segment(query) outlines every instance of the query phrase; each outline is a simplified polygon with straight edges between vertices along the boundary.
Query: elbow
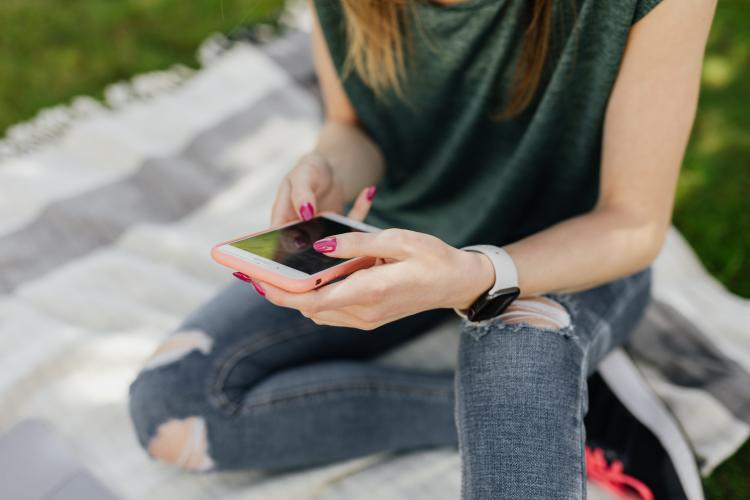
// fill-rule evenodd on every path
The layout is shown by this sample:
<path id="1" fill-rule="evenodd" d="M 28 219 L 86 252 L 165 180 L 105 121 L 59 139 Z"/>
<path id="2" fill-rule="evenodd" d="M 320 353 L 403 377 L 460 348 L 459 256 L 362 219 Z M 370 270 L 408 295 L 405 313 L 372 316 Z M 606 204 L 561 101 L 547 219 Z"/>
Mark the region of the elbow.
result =
<path id="1" fill-rule="evenodd" d="M 660 254 L 670 226 L 670 217 L 659 217 L 647 212 L 631 207 L 627 208 L 610 208 L 606 210 L 614 219 L 612 224 L 613 234 L 618 241 L 617 245 L 626 250 L 628 257 L 628 266 L 633 272 L 644 269 L 652 264 Z"/>
<path id="2" fill-rule="evenodd" d="M 652 222 L 649 224 L 645 224 L 643 228 L 644 235 L 641 242 L 637 269 L 642 269 L 651 265 L 660 254 L 665 241 L 669 225 L 660 224 Z"/>

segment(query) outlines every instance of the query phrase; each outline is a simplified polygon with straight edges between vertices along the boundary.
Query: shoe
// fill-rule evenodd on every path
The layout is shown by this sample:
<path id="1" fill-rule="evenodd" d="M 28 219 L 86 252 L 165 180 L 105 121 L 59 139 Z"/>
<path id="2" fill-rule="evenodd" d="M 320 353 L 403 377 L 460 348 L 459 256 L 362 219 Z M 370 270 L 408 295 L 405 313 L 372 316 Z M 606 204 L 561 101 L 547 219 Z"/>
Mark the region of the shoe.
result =
<path id="1" fill-rule="evenodd" d="M 656 434 L 638 420 L 607 384 L 598 373 L 588 380 L 589 410 L 585 418 L 585 424 L 587 437 L 585 454 L 588 479 L 595 484 L 620 498 L 628 498 L 646 500 L 660 499 L 679 500 L 693 500 L 687 494 L 670 454 Z M 700 485 L 696 467 L 693 474 Z M 702 491 L 697 499 L 702 499 Z"/>
<path id="2" fill-rule="evenodd" d="M 624 473 L 624 466 L 622 461 L 618 459 L 607 460 L 605 456 L 605 451 L 601 448 L 592 448 L 586 445 L 585 452 L 586 473 L 588 480 L 610 492 L 615 494 L 618 498 L 631 498 L 641 500 L 654 500 L 654 495 L 650 488 L 636 478 Z"/>

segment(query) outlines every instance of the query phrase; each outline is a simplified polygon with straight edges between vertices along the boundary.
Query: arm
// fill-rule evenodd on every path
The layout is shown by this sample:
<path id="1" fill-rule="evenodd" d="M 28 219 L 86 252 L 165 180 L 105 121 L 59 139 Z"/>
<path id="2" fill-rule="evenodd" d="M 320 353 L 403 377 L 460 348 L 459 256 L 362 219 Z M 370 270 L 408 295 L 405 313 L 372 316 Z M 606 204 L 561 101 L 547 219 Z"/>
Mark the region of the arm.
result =
<path id="1" fill-rule="evenodd" d="M 335 178 L 340 185 L 345 199 L 351 199 L 365 186 L 376 183 L 382 175 L 384 168 L 384 163 L 379 147 L 359 128 L 356 113 L 345 92 L 338 76 L 311 1 L 308 2 L 313 14 L 313 28 L 312 39 L 314 60 L 324 100 L 326 118 L 315 149 L 329 164 L 333 170 Z"/>
<path id="2" fill-rule="evenodd" d="M 632 273 L 648 265 L 658 254 L 670 221 L 677 178 L 696 109 L 702 58 L 716 0 L 666 0 L 632 29 L 619 74 L 612 93 L 605 118 L 599 202 L 591 212 L 572 218 L 506 247 L 518 267 L 521 291 L 525 296 L 557 291 L 573 291 L 592 287 Z M 292 294 L 262 282 L 269 300 L 278 305 L 295 308 L 318 323 L 368 329 L 429 309 L 448 307 L 464 309 L 493 284 L 495 277 L 489 259 L 480 254 L 458 250 L 429 235 L 398 229 L 389 229 L 375 234 L 347 233 L 318 242 L 314 248 L 333 257 L 347 258 L 364 255 L 379 257 L 383 264 L 352 274 L 344 280 L 303 294 Z"/>
<path id="3" fill-rule="evenodd" d="M 657 256 L 670 223 L 677 178 L 696 111 L 704 50 L 717 0 L 665 0 L 632 28 L 619 74 L 609 101 L 604 127 L 599 203 L 592 212 L 565 221 L 506 247 L 518 266 L 521 292 L 528 295 L 558 291 L 573 291 L 592 287 L 632 273 L 649 265 Z"/>
<path id="4" fill-rule="evenodd" d="M 384 162 L 379 147 L 359 128 L 356 113 L 347 96 L 337 73 L 318 21 L 312 1 L 308 1 L 309 6 L 313 14 L 312 46 L 315 66 L 323 97 L 325 110 L 325 120 L 315 149 L 302 157 L 281 183 L 278 190 L 272 213 L 272 225 L 277 225 L 300 218 L 308 218 L 317 212 L 325 210 L 341 211 L 345 202 L 351 200 L 359 193 L 354 213 L 349 213 L 356 218 L 363 218 L 369 208 L 367 195 L 361 195 L 364 187 L 375 184 L 382 175 L 384 168 Z M 307 204 L 312 210 L 302 210 Z"/>

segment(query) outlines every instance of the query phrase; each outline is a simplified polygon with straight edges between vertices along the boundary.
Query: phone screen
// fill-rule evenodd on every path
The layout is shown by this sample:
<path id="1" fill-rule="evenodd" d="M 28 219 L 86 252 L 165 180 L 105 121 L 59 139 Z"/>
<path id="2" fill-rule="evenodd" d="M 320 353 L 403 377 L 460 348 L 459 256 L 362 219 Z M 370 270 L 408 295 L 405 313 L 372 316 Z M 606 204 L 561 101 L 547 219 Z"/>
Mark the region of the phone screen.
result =
<path id="1" fill-rule="evenodd" d="M 312 248 L 313 243 L 325 237 L 359 230 L 321 216 L 313 219 L 231 243 L 230 245 L 243 250 L 287 266 L 299 271 L 310 274 L 314 274 L 334 266 L 347 260 L 327 256 L 317 251 Z"/>

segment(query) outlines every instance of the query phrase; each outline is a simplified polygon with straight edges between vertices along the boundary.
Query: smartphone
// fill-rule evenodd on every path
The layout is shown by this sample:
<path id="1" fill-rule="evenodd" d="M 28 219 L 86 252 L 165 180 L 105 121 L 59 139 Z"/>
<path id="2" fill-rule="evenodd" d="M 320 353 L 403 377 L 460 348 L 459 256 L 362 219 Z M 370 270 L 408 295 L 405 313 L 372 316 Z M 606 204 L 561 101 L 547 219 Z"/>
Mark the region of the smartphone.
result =
<path id="1" fill-rule="evenodd" d="M 350 259 L 341 259 L 328 256 L 313 249 L 313 243 L 325 237 L 354 231 L 365 232 L 376 232 L 380 230 L 374 227 L 338 214 L 325 212 L 308 221 L 300 221 L 245 236 L 216 245 L 212 248 L 211 255 L 216 262 L 258 280 L 267 282 L 290 292 L 306 292 L 363 268 L 370 267 L 376 260 L 371 257 L 358 257 Z"/>

